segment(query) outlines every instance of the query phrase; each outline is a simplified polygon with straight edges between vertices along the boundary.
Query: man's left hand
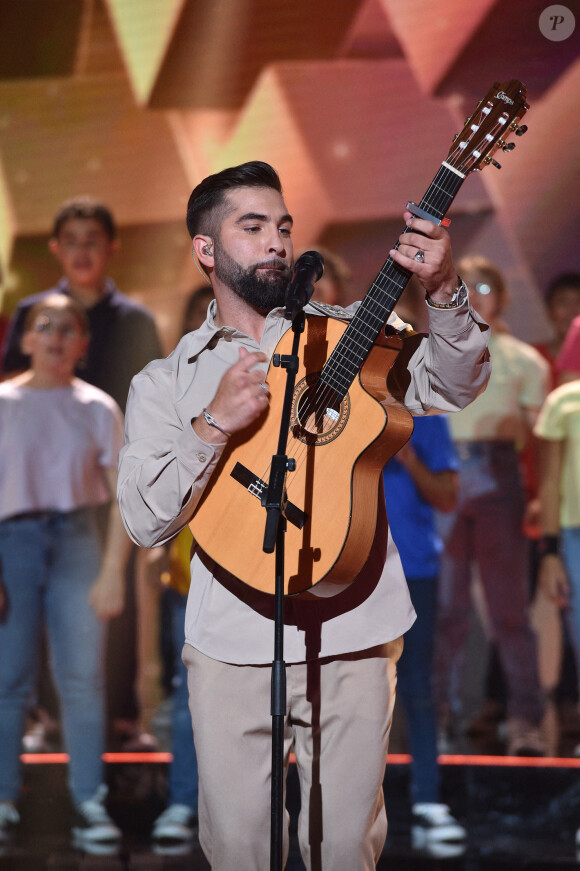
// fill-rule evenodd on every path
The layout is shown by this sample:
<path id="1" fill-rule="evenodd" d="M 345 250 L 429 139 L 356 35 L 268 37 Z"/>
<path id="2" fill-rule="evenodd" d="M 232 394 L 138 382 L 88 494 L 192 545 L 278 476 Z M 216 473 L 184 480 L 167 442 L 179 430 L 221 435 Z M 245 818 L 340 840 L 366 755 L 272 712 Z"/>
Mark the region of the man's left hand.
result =
<path id="1" fill-rule="evenodd" d="M 427 220 L 415 217 L 409 211 L 405 211 L 403 216 L 409 230 L 399 236 L 399 247 L 389 252 L 393 260 L 401 266 L 415 274 L 433 302 L 443 305 L 450 302 L 457 286 L 457 275 L 453 262 L 449 233 L 441 226 Z M 418 252 L 422 252 L 422 261 L 415 259 Z"/>

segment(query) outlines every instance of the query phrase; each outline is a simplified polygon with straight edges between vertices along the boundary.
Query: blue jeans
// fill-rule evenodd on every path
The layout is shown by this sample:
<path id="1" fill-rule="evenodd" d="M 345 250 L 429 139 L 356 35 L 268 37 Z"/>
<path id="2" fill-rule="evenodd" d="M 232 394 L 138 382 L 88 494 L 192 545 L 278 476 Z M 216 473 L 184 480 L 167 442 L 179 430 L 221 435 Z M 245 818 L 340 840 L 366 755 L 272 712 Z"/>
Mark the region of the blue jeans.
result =
<path id="1" fill-rule="evenodd" d="M 26 715 L 35 689 L 43 625 L 46 625 L 52 668 L 61 703 L 65 745 L 70 756 L 69 783 L 73 801 L 79 803 L 93 796 L 103 780 L 104 720 L 102 663 L 104 627 L 97 619 L 88 601 L 89 590 L 99 574 L 100 548 L 94 510 L 84 509 L 68 513 L 46 512 L 9 519 L 0 523 L 0 570 L 6 596 L 6 607 L 0 619 L 0 800 L 16 800 L 21 782 L 19 756 Z"/>
<path id="2" fill-rule="evenodd" d="M 437 759 L 437 736 L 436 715 L 432 682 L 432 668 L 436 618 L 437 578 L 407 579 L 411 598 L 417 614 L 417 620 L 404 636 L 404 649 L 397 667 L 397 693 L 405 708 L 409 746 L 412 757 L 411 770 L 411 799 L 413 803 L 439 802 L 440 775 Z"/>
<path id="3" fill-rule="evenodd" d="M 563 528 L 561 533 L 562 553 L 570 585 L 569 606 L 565 612 L 565 616 L 574 652 L 578 679 L 580 683 L 580 527 Z"/>
<path id="4" fill-rule="evenodd" d="M 511 443 L 493 442 L 458 443 L 460 492 L 457 510 L 439 517 L 439 528 L 445 547 L 440 564 L 438 615 L 438 634 L 435 669 L 438 699 L 457 718 L 461 718 L 460 686 L 465 644 L 470 630 L 472 561 L 478 566 L 494 640 L 497 646 L 506 681 L 508 696 L 508 715 L 537 725 L 543 716 L 544 701 L 539 687 L 535 638 L 528 617 L 529 546 L 522 530 L 525 500 L 517 452 Z"/>
<path id="5" fill-rule="evenodd" d="M 196 754 L 193 740 L 192 723 L 188 703 L 187 670 L 181 658 L 181 654 L 185 641 L 185 616 L 187 597 L 174 590 L 168 590 L 167 594 L 171 613 L 173 638 L 175 654 L 175 673 L 173 679 L 172 745 L 173 760 L 169 769 L 169 789 L 168 804 L 181 804 L 189 806 L 196 815 L 198 811 L 198 771 Z"/>

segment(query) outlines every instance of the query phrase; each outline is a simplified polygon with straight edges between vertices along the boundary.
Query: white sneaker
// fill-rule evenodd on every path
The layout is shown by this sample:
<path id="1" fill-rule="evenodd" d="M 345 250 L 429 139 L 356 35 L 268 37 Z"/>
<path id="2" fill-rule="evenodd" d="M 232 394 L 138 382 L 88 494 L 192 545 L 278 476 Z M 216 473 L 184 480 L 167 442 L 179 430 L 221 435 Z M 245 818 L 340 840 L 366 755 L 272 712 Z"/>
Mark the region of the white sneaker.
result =
<path id="1" fill-rule="evenodd" d="M 109 843 L 119 841 L 123 835 L 107 813 L 104 803 L 107 793 L 107 787 L 102 785 L 91 799 L 85 801 L 76 806 L 74 813 L 74 820 L 72 830 L 75 841 L 79 843 Z"/>
<path id="2" fill-rule="evenodd" d="M 189 841 L 193 839 L 197 833 L 197 817 L 189 806 L 181 804 L 171 804 L 155 821 L 152 832 L 152 839 L 160 841 Z"/>
<path id="3" fill-rule="evenodd" d="M 465 840 L 467 835 L 466 831 L 451 814 L 448 806 L 440 803 L 417 803 L 412 806 L 412 815 L 413 819 L 412 828 L 413 841 L 416 846 L 423 846 L 438 842 L 459 842 Z"/>
<path id="4" fill-rule="evenodd" d="M 20 821 L 20 817 L 17 809 L 15 805 L 12 801 L 0 801 L 0 843 L 9 840 L 14 830 Z"/>
<path id="5" fill-rule="evenodd" d="M 22 749 L 24 753 L 34 754 L 35 753 L 48 753 L 50 750 L 47 740 L 45 726 L 41 723 L 34 723 L 22 738 Z"/>

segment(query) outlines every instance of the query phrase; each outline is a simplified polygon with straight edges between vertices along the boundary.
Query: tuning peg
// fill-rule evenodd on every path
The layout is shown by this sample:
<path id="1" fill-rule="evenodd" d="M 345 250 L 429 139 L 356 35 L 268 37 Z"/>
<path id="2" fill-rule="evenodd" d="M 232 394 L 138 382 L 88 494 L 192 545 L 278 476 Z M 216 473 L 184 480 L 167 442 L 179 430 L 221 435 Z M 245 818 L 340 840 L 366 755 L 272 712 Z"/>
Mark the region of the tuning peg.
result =
<path id="1" fill-rule="evenodd" d="M 491 163 L 495 168 L 500 169 L 502 168 L 500 164 L 494 159 L 493 160 L 492 158 Z"/>
<path id="2" fill-rule="evenodd" d="M 516 126 L 516 130 L 515 132 L 517 136 L 520 136 L 526 133 L 528 129 L 527 125 L 522 125 L 520 126 Z"/>
<path id="3" fill-rule="evenodd" d="M 508 153 L 514 150 L 516 146 L 515 143 L 511 142 L 510 143 L 504 144 L 502 147 L 502 151 Z"/>

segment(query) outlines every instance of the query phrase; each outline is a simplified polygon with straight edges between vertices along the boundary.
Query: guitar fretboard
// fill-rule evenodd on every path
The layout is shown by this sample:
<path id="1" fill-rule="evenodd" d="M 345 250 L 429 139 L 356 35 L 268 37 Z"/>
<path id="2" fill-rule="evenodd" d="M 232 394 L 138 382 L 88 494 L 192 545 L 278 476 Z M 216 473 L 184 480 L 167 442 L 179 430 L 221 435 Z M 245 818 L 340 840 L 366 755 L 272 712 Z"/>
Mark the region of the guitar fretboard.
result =
<path id="1" fill-rule="evenodd" d="M 320 380 L 342 400 L 364 362 L 385 323 L 411 277 L 412 273 L 396 264 L 390 256 L 383 265 L 352 320 L 323 368 Z M 440 220 L 444 217 L 466 176 L 443 163 L 419 205 L 424 210 Z"/>

